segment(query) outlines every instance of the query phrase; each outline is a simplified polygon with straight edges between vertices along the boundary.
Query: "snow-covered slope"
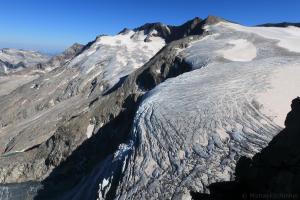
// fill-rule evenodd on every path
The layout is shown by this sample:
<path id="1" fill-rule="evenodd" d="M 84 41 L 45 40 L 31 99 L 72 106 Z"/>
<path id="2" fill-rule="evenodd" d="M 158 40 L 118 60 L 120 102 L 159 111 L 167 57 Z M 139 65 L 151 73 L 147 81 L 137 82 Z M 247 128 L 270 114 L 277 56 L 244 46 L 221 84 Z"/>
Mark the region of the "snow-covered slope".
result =
<path id="1" fill-rule="evenodd" d="M 16 71 L 22 69 L 22 68 L 33 67 L 37 64 L 46 62 L 49 58 L 49 57 L 40 53 L 32 51 L 31 51 L 12 49 L 5 48 L 0 50 L 0 72 L 7 73 L 11 72 L 12 71 Z"/>
<path id="2" fill-rule="evenodd" d="M 299 27 L 292 26 L 284 27 L 286 28 L 274 27 L 247 27 L 236 24 L 230 23 L 226 23 L 222 22 L 217 26 L 223 26 L 234 29 L 234 30 L 257 34 L 263 37 L 271 39 L 278 40 L 278 46 L 285 48 L 291 51 L 298 52 L 300 52 L 300 34 Z"/>
<path id="3" fill-rule="evenodd" d="M 293 98 L 300 95 L 300 55 L 296 45 L 299 41 L 300 29 L 295 27 L 281 28 L 250 28 L 226 22 L 222 22 L 206 28 L 212 34 L 192 43 L 185 49 L 180 52 L 181 57 L 195 69 L 162 83 L 146 94 L 137 112 L 132 131 L 132 143 L 138 144 L 133 148 L 132 156 L 123 165 L 127 167 L 123 173 L 123 177 L 116 195 L 116 199 L 184 199 L 188 198 L 190 190 L 208 192 L 207 185 L 219 181 L 226 181 L 232 179 L 237 159 L 242 155 L 251 157 L 269 142 L 276 132 L 280 131 L 283 125 L 286 114 L 290 111 L 289 105 Z"/>
<path id="4" fill-rule="evenodd" d="M 110 86 L 112 86 L 118 82 L 120 78 L 129 74 L 140 67 L 159 51 L 165 44 L 165 40 L 163 38 L 155 36 L 156 31 L 155 30 L 145 35 L 144 30 L 136 31 L 128 30 L 128 31 L 120 33 L 115 36 L 99 36 L 90 47 L 70 62 L 69 66 L 72 67 L 79 66 L 84 74 L 93 74 L 92 79 L 103 73 L 102 81 L 107 81 Z"/>

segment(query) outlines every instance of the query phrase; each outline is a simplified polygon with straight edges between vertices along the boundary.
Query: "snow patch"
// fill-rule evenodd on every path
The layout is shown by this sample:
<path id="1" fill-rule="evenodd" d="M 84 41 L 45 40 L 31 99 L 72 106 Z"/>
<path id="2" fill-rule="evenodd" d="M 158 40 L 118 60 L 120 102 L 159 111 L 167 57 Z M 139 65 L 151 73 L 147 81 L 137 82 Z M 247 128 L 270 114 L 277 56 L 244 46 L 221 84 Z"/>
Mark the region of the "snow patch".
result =
<path id="1" fill-rule="evenodd" d="M 89 124 L 86 131 L 87 138 L 90 138 L 93 134 L 94 129 L 95 125 L 93 124 Z"/>
<path id="2" fill-rule="evenodd" d="M 135 70 L 143 65 L 162 48 L 166 44 L 163 38 L 154 36 L 155 31 L 147 35 L 142 31 L 135 31 L 137 32 L 131 30 L 125 34 L 120 34 L 113 36 L 101 36 L 93 43 L 91 47 L 76 57 L 70 62 L 69 67 L 80 67 L 81 71 L 86 74 L 91 73 L 95 74 L 100 73 L 104 75 L 102 80 L 106 82 L 111 86 L 115 84 L 123 77 L 129 74 Z M 149 40 L 145 40 L 147 37 Z"/>
<path id="3" fill-rule="evenodd" d="M 228 49 L 222 50 L 218 50 L 217 52 L 223 55 L 224 58 L 232 61 L 236 61 L 245 62 L 253 60 L 256 57 L 257 53 L 256 47 L 250 42 L 244 39 L 240 39 L 236 40 L 232 40 L 227 43 L 234 46 L 233 47 Z"/>
<path id="4" fill-rule="evenodd" d="M 292 100 L 298 96 L 300 96 L 300 65 L 293 65 L 291 66 L 285 66 L 282 68 L 275 70 L 272 74 L 270 80 L 270 88 L 266 91 L 258 95 L 257 101 L 263 105 L 262 112 L 273 119 L 274 122 L 283 127 L 284 127 L 284 123 L 287 113 L 291 110 L 290 105 Z"/>
<path id="5" fill-rule="evenodd" d="M 106 187 L 109 183 L 109 180 L 108 180 L 104 178 L 101 185 L 102 185 L 102 188 Z"/>

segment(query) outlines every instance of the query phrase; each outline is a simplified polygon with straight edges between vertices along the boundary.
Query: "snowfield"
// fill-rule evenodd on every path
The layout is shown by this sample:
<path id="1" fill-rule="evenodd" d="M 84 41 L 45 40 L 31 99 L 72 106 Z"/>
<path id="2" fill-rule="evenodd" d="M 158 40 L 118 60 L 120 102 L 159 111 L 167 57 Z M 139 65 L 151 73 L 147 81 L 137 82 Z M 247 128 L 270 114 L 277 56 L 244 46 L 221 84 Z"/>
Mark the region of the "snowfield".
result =
<path id="1" fill-rule="evenodd" d="M 239 61 L 244 62 L 253 60 L 256 56 L 256 48 L 253 44 L 246 40 L 242 39 L 238 39 L 238 40 L 229 41 L 228 44 L 233 45 L 233 47 L 225 50 L 219 50 L 218 52 L 222 54 L 224 58 L 233 61 Z"/>
<path id="2" fill-rule="evenodd" d="M 276 27 L 247 27 L 232 23 L 221 22 L 217 25 L 219 26 L 223 26 L 234 29 L 234 30 L 257 34 L 263 37 L 271 39 L 278 40 L 278 46 L 288 49 L 289 51 L 300 52 L 300 28 L 291 26 L 289 27 L 284 28 Z"/>
<path id="3" fill-rule="evenodd" d="M 290 110 L 290 104 L 291 100 L 300 95 L 300 78 L 299 80 L 300 72 L 300 68 L 299 64 L 290 64 L 292 65 L 283 66 L 274 70 L 270 76 L 269 87 L 266 91 L 257 95 L 257 99 L 263 106 L 264 112 L 273 119 L 274 122 L 284 128 L 284 122 L 287 114 Z"/>
<path id="4" fill-rule="evenodd" d="M 250 157 L 267 145 L 274 135 L 282 129 L 286 115 L 290 110 L 290 101 L 300 94 L 300 54 L 291 52 L 299 50 L 295 46 L 287 45 L 294 41 L 296 45 L 299 41 L 300 29 L 292 28 L 283 29 L 277 28 L 250 28 L 230 23 L 221 22 L 221 23 L 207 27 L 211 34 L 203 39 L 193 42 L 184 50 L 179 53 L 191 65 L 194 70 L 170 79 L 162 83 L 146 94 L 137 112 L 132 133 L 132 140 L 138 144 L 133 150 L 133 156 L 128 159 L 126 165 L 134 166 L 126 171 L 117 194 L 117 199 L 182 199 L 187 197 L 190 190 L 208 192 L 207 186 L 212 183 L 222 181 L 228 181 L 234 177 L 233 173 L 237 159 L 243 155 Z M 273 38 L 280 39 L 279 43 Z"/>
<path id="5" fill-rule="evenodd" d="M 130 31 L 113 36 L 99 36 L 90 48 L 75 58 L 75 59 L 68 65 L 72 67 L 76 66 L 80 66 L 81 70 L 86 74 L 103 74 L 103 80 L 108 82 L 109 85 L 112 86 L 118 82 L 120 78 L 125 76 L 131 73 L 136 69 L 140 67 L 145 63 L 161 49 L 165 44 L 164 39 L 154 36 L 155 32 L 154 31 L 146 35 L 143 31 L 134 31 L 130 30 Z M 147 37 L 150 41 L 144 41 Z M 97 76 L 92 76 L 93 78 Z"/>

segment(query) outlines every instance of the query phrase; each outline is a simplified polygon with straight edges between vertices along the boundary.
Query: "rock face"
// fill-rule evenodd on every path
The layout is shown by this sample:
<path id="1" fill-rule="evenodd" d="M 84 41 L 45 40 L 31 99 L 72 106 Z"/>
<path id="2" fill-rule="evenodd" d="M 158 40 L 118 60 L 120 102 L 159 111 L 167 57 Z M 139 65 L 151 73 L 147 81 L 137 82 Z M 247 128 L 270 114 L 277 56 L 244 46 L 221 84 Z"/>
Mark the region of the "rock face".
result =
<path id="1" fill-rule="evenodd" d="M 32 51 L 21 50 L 5 48 L 0 50 L 0 75 L 2 74 L 6 74 L 14 71 L 18 71 L 25 68 L 31 68 L 40 63 L 43 63 L 50 59 L 49 58 L 49 57 L 40 53 Z"/>
<path id="2" fill-rule="evenodd" d="M 252 158 L 252 159 L 245 157 L 240 158 L 235 170 L 235 181 L 219 183 L 215 183 L 210 186 L 210 195 L 196 193 L 192 193 L 195 200 L 198 199 L 240 199 L 244 198 L 259 199 L 263 198 L 276 199 L 300 199 L 300 189 L 299 174 L 300 170 L 299 165 L 300 160 L 299 155 L 300 128 L 299 124 L 300 118 L 300 98 L 298 97 L 292 101 L 291 108 L 292 109 L 288 114 L 285 121 L 285 128 L 273 138 L 269 144 Z"/>
<path id="3" fill-rule="evenodd" d="M 210 16 L 205 19 L 204 20 L 197 17 L 179 26 L 171 26 L 165 25 L 161 23 L 149 23 L 135 29 L 134 28 L 135 31 L 144 30 L 145 33 L 150 33 L 154 31 L 155 31 L 155 35 L 164 38 L 167 43 L 184 38 L 185 37 L 191 35 L 201 35 L 205 31 L 204 26 L 207 25 L 214 24 L 219 22 L 224 21 L 224 20 L 218 17 L 212 16 Z M 145 39 L 148 40 L 148 38 Z"/>
<path id="4" fill-rule="evenodd" d="M 65 65 L 73 58 L 84 50 L 85 45 L 80 45 L 82 44 L 75 43 L 70 47 L 68 48 L 62 53 L 53 57 L 48 61 L 44 63 L 40 63 L 36 65 L 36 68 L 50 71 L 58 67 L 64 66 Z"/>
<path id="5" fill-rule="evenodd" d="M 0 143 L 2 155 L 0 159 L 0 182 L 7 183 L 31 181 L 42 181 L 22 185 L 21 191 L 25 193 L 33 188 L 41 188 L 35 199 L 190 199 L 189 190 L 208 193 L 210 183 L 233 180 L 235 166 L 241 156 L 251 157 L 265 147 L 275 134 L 282 129 L 284 116 L 288 111 L 288 102 L 298 94 L 300 70 L 300 60 L 298 46 L 300 30 L 276 29 L 263 27 L 253 28 L 237 25 L 216 17 L 209 17 L 204 20 L 196 18 L 180 26 L 169 26 L 158 23 L 148 24 L 132 30 L 126 29 L 115 36 L 100 36 L 85 46 L 75 45 L 71 49 L 40 67 L 48 70 L 42 75 L 31 77 L 18 84 L 14 83 L 12 88 L 0 92 L 0 124 Z M 4 86 L 9 85 L 12 75 L 2 82 Z M 285 79 L 292 85 L 287 92 Z M 6 194 L 11 195 L 9 187 L 5 184 Z"/>

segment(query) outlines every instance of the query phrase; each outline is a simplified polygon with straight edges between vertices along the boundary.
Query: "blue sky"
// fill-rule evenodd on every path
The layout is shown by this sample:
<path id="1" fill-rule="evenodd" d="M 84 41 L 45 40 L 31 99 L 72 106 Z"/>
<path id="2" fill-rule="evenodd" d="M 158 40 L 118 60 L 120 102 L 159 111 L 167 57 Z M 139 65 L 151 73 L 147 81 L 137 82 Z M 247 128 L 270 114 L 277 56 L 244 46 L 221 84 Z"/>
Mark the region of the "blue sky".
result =
<path id="1" fill-rule="evenodd" d="M 13 0 L 0 0 L 0 48 L 7 47 L 30 49 L 51 53 L 57 53 L 76 42 L 84 44 L 92 40 L 99 34 L 115 34 L 125 27 L 132 28 L 139 26 L 147 22 L 162 22 L 168 24 L 178 25 L 197 16 L 204 18 L 208 15 L 214 15 L 218 16 L 247 25 L 253 25 L 268 22 L 280 22 L 285 21 L 300 22 L 300 0 L 121 0 Z"/>

